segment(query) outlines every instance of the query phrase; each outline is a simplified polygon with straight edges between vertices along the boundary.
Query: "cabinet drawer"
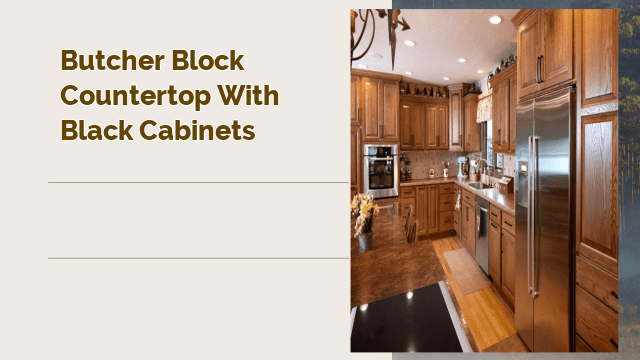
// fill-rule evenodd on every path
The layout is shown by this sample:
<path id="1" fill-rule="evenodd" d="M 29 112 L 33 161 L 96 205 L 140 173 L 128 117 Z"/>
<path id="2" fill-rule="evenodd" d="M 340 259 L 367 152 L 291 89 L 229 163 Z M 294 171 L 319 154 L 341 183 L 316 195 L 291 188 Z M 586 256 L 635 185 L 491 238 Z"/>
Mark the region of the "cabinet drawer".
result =
<path id="1" fill-rule="evenodd" d="M 440 212 L 439 220 L 439 229 L 441 232 L 446 231 L 452 230 L 455 228 L 454 225 L 454 211 L 443 211 L 445 212 Z"/>
<path id="2" fill-rule="evenodd" d="M 455 206 L 455 198 L 453 193 L 449 194 L 443 194 L 439 195 L 439 212 L 454 210 Z"/>
<path id="3" fill-rule="evenodd" d="M 406 187 L 401 187 L 400 190 L 400 197 L 404 198 L 409 197 L 414 198 L 415 196 L 415 189 L 417 189 L 413 186 L 408 186 Z"/>
<path id="4" fill-rule="evenodd" d="M 414 198 L 404 198 L 400 200 L 400 214 L 402 217 L 406 217 L 410 206 L 412 207 L 412 217 L 415 218 L 415 213 L 416 209 L 415 200 Z"/>
<path id="5" fill-rule="evenodd" d="M 576 283 L 589 293 L 601 301 L 615 312 L 618 312 L 618 279 L 602 270 L 586 260 L 582 259 L 579 255 L 576 258 Z"/>
<path id="6" fill-rule="evenodd" d="M 464 189 L 462 189 L 462 199 L 470 204 L 474 204 L 475 207 L 475 194 L 474 196 L 471 192 Z"/>
<path id="7" fill-rule="evenodd" d="M 448 183 L 450 184 L 443 184 L 439 185 L 439 193 L 442 194 L 453 194 L 454 192 L 454 184 L 452 183 Z"/>
<path id="8" fill-rule="evenodd" d="M 511 234 L 515 236 L 515 221 L 514 217 L 508 214 L 504 213 L 502 213 L 502 228 Z"/>
<path id="9" fill-rule="evenodd" d="M 576 286 L 576 332 L 595 352 L 617 352 L 618 336 L 618 315 L 612 310 L 597 299 L 588 293 L 580 286 Z"/>
<path id="10" fill-rule="evenodd" d="M 501 210 L 492 205 L 490 205 L 490 220 L 494 222 L 498 225 L 500 226 L 501 224 Z"/>

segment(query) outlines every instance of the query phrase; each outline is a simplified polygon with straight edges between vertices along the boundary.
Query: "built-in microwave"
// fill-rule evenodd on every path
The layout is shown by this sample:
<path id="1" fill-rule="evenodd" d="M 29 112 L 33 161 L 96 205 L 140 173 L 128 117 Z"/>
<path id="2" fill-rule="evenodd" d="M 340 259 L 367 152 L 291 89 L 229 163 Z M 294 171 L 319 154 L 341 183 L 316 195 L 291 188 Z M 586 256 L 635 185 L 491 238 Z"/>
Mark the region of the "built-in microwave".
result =
<path id="1" fill-rule="evenodd" d="M 364 191 L 368 194 L 373 194 L 374 198 L 380 198 L 397 197 L 399 192 L 399 170 L 398 149 L 398 145 L 390 145 L 370 144 L 364 146 Z"/>

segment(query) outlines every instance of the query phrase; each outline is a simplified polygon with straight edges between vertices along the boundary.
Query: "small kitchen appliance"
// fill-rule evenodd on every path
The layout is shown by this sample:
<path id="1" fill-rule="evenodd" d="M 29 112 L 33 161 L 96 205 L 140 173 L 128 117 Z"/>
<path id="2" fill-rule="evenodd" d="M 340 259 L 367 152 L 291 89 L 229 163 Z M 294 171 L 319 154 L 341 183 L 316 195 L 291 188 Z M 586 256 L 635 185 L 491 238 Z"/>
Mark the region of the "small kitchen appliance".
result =
<path id="1" fill-rule="evenodd" d="M 459 166 L 458 177 L 463 178 L 469 177 L 468 176 L 469 166 L 467 157 L 461 156 L 457 158 L 457 159 Z"/>

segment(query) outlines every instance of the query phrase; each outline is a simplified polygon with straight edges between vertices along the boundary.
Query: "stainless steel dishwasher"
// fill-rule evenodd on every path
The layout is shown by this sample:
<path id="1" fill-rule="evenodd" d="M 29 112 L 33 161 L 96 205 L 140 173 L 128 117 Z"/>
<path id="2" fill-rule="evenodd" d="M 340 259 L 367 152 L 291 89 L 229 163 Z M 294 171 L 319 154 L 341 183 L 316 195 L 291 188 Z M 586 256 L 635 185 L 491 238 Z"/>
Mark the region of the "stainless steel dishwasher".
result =
<path id="1" fill-rule="evenodd" d="M 476 242 L 476 261 L 488 276 L 488 267 L 489 263 L 488 259 L 489 247 L 488 235 L 489 215 L 489 202 L 479 196 L 476 196 L 476 232 L 475 236 Z"/>

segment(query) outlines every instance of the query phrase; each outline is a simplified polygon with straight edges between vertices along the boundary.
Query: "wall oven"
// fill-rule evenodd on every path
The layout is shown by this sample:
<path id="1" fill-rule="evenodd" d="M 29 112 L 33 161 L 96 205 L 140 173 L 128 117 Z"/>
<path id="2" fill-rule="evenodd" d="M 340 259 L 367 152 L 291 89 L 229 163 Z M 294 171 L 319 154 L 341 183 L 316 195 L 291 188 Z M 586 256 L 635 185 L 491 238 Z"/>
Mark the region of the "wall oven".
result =
<path id="1" fill-rule="evenodd" d="M 364 145 L 364 189 L 365 193 L 373 194 L 374 198 L 380 198 L 397 197 L 399 189 L 399 170 L 398 149 L 398 145 Z"/>

